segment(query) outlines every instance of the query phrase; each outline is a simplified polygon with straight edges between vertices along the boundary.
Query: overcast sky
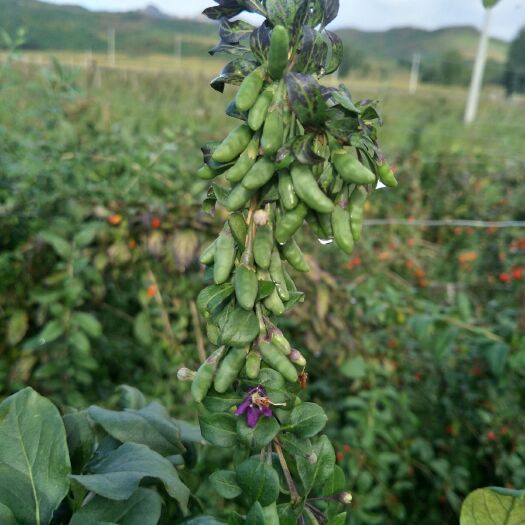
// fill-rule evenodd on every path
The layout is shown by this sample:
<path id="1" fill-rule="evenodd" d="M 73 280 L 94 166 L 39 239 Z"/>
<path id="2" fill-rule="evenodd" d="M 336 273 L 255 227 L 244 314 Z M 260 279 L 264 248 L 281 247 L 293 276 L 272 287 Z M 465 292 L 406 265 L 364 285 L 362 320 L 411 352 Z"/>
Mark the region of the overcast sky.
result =
<path id="1" fill-rule="evenodd" d="M 368 30 L 380 30 L 402 26 L 412 26 L 432 29 L 452 25 L 473 25 L 480 27 L 483 16 L 482 0 L 341 0 L 341 12 L 335 27 L 352 27 Z M 150 2 L 146 0 L 51 0 L 58 4 L 78 4 L 91 9 L 117 10 L 130 10 L 143 7 L 148 3 L 153 3 L 166 12 L 177 16 L 196 16 L 205 8 L 215 3 L 210 0 L 154 0 Z M 501 3 L 494 8 L 492 34 L 508 40 L 514 37 L 518 30 L 525 25 L 525 0 L 501 0 Z"/>

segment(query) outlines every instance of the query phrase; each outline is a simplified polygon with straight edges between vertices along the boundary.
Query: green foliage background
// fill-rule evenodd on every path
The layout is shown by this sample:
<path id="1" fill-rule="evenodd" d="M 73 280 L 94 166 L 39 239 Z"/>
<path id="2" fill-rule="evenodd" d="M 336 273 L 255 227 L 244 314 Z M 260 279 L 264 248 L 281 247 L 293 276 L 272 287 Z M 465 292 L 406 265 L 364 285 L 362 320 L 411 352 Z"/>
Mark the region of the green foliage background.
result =
<path id="1" fill-rule="evenodd" d="M 0 88 L 0 397 L 29 384 L 62 406 L 82 407 L 109 396 L 118 383 L 132 384 L 166 404 L 179 418 L 196 419 L 187 386 L 175 380 L 180 365 L 198 366 L 199 323 L 191 304 L 202 286 L 203 275 L 195 257 L 217 230 L 222 219 L 196 212 L 208 187 L 194 176 L 200 164 L 199 144 L 223 136 L 232 125 L 221 112 L 227 98 L 210 91 L 203 75 L 141 75 L 104 72 L 99 85 L 96 72 L 76 73 L 56 65 L 42 68 L 3 67 Z M 471 489 L 487 485 L 525 486 L 522 383 L 525 358 L 523 268 L 523 230 L 429 229 L 386 226 L 366 228 L 364 244 L 350 261 L 330 246 L 321 247 L 313 235 L 305 238 L 315 271 L 301 283 L 308 300 L 282 327 L 308 356 L 312 382 L 307 395 L 327 407 L 330 436 L 337 445 L 339 464 L 347 471 L 355 501 L 350 517 L 352 525 L 382 523 L 443 525 L 455 522 L 461 500 Z M 487 100 L 477 125 L 465 131 L 461 124 L 462 94 L 431 88 L 408 100 L 404 93 L 378 88 L 387 125 L 381 138 L 389 158 L 396 165 L 401 187 L 372 202 L 367 217 L 523 220 L 524 128 L 513 105 Z M 229 466 L 226 458 L 203 449 L 196 476 Z M 216 507 L 226 516 L 233 507 L 218 498 Z"/>

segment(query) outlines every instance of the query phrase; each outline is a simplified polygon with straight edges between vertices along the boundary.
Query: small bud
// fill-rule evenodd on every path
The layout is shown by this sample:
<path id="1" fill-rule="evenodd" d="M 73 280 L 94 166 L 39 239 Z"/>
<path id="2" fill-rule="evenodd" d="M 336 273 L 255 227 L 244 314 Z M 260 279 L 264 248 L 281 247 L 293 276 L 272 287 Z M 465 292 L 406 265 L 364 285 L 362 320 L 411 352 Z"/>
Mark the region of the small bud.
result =
<path id="1" fill-rule="evenodd" d="M 317 455 L 313 451 L 309 453 L 306 456 L 307 461 L 312 465 L 317 463 L 318 459 Z"/>
<path id="2" fill-rule="evenodd" d="M 290 361 L 300 367 L 302 367 L 306 366 L 306 360 L 304 357 L 298 350 L 294 349 L 295 350 L 292 350 L 289 356 Z"/>
<path id="3" fill-rule="evenodd" d="M 254 221 L 257 226 L 263 226 L 267 224 L 269 219 L 268 213 L 264 210 L 260 210 L 255 211 L 254 217 Z"/>
<path id="4" fill-rule="evenodd" d="M 349 492 L 342 492 L 337 495 L 337 500 L 341 503 L 345 505 L 348 505 L 352 503 L 353 497 L 351 493 Z"/>
<path id="5" fill-rule="evenodd" d="M 179 381 L 193 381 L 194 378 L 196 374 L 196 372 L 187 368 L 183 367 L 184 368 L 180 368 L 177 372 L 177 377 Z"/>

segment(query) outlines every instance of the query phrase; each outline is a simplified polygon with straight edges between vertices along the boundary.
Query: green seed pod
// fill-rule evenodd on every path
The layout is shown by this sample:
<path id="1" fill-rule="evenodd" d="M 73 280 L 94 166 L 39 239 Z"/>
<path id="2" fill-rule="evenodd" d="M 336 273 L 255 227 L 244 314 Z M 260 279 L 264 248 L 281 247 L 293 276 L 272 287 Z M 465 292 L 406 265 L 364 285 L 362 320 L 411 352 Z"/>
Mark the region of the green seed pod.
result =
<path id="1" fill-rule="evenodd" d="M 248 354 L 246 361 L 245 370 L 246 368 L 246 374 L 249 379 L 256 379 L 259 375 L 261 364 L 261 356 L 257 350 L 251 350 Z"/>
<path id="2" fill-rule="evenodd" d="M 284 214 L 278 219 L 275 234 L 276 241 L 283 244 L 289 241 L 302 225 L 308 213 L 308 208 L 304 203 L 300 202 L 295 209 L 289 211 Z"/>
<path id="3" fill-rule="evenodd" d="M 269 269 L 271 278 L 275 284 L 278 293 L 280 297 L 283 301 L 287 301 L 290 299 L 290 295 L 288 289 L 287 289 L 283 271 L 282 261 L 278 250 L 274 249 L 271 256 L 270 268 Z"/>
<path id="4" fill-rule="evenodd" d="M 304 201 L 310 208 L 321 213 L 331 213 L 334 208 L 333 202 L 322 192 L 309 167 L 304 165 L 296 164 L 292 167 L 291 173 L 294 187 L 296 192 L 300 199 Z"/>
<path id="5" fill-rule="evenodd" d="M 284 314 L 285 310 L 285 306 L 278 293 L 275 287 L 270 295 L 264 299 L 263 303 L 266 308 L 276 316 L 280 316 Z"/>
<path id="6" fill-rule="evenodd" d="M 297 205 L 299 201 L 294 188 L 292 179 L 290 174 L 286 171 L 280 171 L 279 174 L 279 179 L 278 183 L 279 195 L 284 208 L 287 210 L 293 210 Z"/>
<path id="7" fill-rule="evenodd" d="M 267 114 L 274 97 L 275 89 L 273 85 L 265 89 L 259 96 L 254 106 L 251 108 L 248 119 L 248 126 L 254 131 L 259 130 L 263 125 L 266 119 Z"/>
<path id="8" fill-rule="evenodd" d="M 277 80 L 281 79 L 288 64 L 288 57 L 290 44 L 288 30 L 283 26 L 279 25 L 273 28 L 268 58 L 268 71 L 273 80 Z"/>
<path id="9" fill-rule="evenodd" d="M 229 279 L 235 262 L 236 252 L 235 242 L 232 236 L 229 226 L 225 226 L 215 243 L 214 259 L 215 263 L 213 268 L 214 270 L 214 280 L 215 284 L 222 284 Z"/>
<path id="10" fill-rule="evenodd" d="M 217 148 L 212 155 L 212 160 L 221 163 L 228 163 L 236 159 L 248 146 L 252 138 L 252 132 L 246 124 L 243 124 L 231 131 L 229 135 L 224 140 Z"/>
<path id="11" fill-rule="evenodd" d="M 237 184 L 233 189 L 229 195 L 226 201 L 225 205 L 228 210 L 233 211 L 238 211 L 244 209 L 247 205 L 253 196 L 256 192 L 256 190 L 249 190 L 245 188 L 242 184 Z"/>
<path id="12" fill-rule="evenodd" d="M 258 294 L 258 279 L 255 270 L 243 264 L 241 264 L 236 268 L 234 282 L 237 301 L 241 307 L 247 310 L 253 310 Z"/>
<path id="13" fill-rule="evenodd" d="M 345 187 L 332 214 L 332 226 L 335 240 L 339 248 L 347 254 L 349 255 L 353 252 L 354 246 L 354 240 L 350 224 L 350 215 L 348 207 L 348 191 Z"/>
<path id="14" fill-rule="evenodd" d="M 260 134 L 256 133 L 253 137 L 248 146 L 240 156 L 236 163 L 228 170 L 224 174 L 225 178 L 231 183 L 240 182 L 253 166 L 258 156 L 260 138 Z"/>
<path id="15" fill-rule="evenodd" d="M 398 182 L 392 169 L 387 163 L 383 163 L 378 166 L 378 174 L 381 181 L 388 187 L 394 188 L 398 186 Z"/>
<path id="16" fill-rule="evenodd" d="M 266 73 L 265 69 L 261 66 L 248 75 L 241 84 L 236 96 L 235 105 L 240 112 L 244 112 L 250 110 L 256 102 L 262 89 Z"/>
<path id="17" fill-rule="evenodd" d="M 302 368 L 306 367 L 306 360 L 302 354 L 301 354 L 298 350 L 294 349 L 290 351 L 289 357 L 290 361 L 294 364 Z"/>
<path id="18" fill-rule="evenodd" d="M 282 110 L 279 106 L 269 110 L 264 124 L 261 142 L 261 147 L 266 155 L 271 156 L 275 154 L 280 149 L 283 144 L 284 138 L 284 124 Z"/>
<path id="19" fill-rule="evenodd" d="M 259 344 L 259 350 L 265 362 L 271 367 L 280 373 L 288 381 L 294 383 L 298 381 L 298 375 L 294 366 L 281 351 L 268 341 L 266 340 Z"/>
<path id="20" fill-rule="evenodd" d="M 218 369 L 213 382 L 215 390 L 219 393 L 224 393 L 227 391 L 238 376 L 242 369 L 246 360 L 247 350 L 244 348 L 236 347 L 232 347 L 221 362 Z"/>
<path id="21" fill-rule="evenodd" d="M 332 225 L 332 214 L 317 214 L 317 219 L 320 226 L 324 234 L 323 238 L 328 239 L 332 239 L 334 235 Z"/>
<path id="22" fill-rule="evenodd" d="M 232 234 L 234 238 L 242 247 L 244 249 L 246 238 L 248 232 L 248 228 L 245 221 L 244 217 L 241 212 L 237 212 L 230 215 L 228 221 Z"/>
<path id="23" fill-rule="evenodd" d="M 215 246 L 216 240 L 215 240 L 204 249 L 201 254 L 199 259 L 201 264 L 209 266 L 213 264 L 214 260 Z"/>
<path id="24" fill-rule="evenodd" d="M 364 205 L 368 195 L 365 189 L 361 187 L 356 187 L 352 193 L 349 203 L 349 207 L 351 231 L 354 239 L 357 243 L 361 238 L 363 225 L 364 211 Z"/>
<path id="25" fill-rule="evenodd" d="M 219 362 L 224 352 L 224 347 L 222 347 L 209 356 L 207 360 L 200 366 L 193 380 L 191 387 L 191 393 L 196 402 L 200 403 L 206 396 L 213 382 L 213 378 Z"/>
<path id="26" fill-rule="evenodd" d="M 266 270 L 270 267 L 271 256 L 274 244 L 273 228 L 269 222 L 265 225 L 257 227 L 253 247 L 253 253 L 255 262 L 259 268 Z"/>
<path id="27" fill-rule="evenodd" d="M 336 179 L 336 178 L 333 166 L 329 163 L 327 163 L 319 179 L 319 185 L 322 191 L 328 194 L 332 186 Z"/>
<path id="28" fill-rule="evenodd" d="M 325 233 L 319 222 L 319 214 L 316 213 L 310 210 L 307 215 L 307 222 L 309 226 L 312 230 L 315 236 L 320 240 L 325 240 Z M 331 213 L 330 216 L 331 218 Z"/>
<path id="29" fill-rule="evenodd" d="M 281 247 L 281 252 L 288 263 L 296 270 L 300 272 L 306 273 L 310 271 L 310 268 L 300 248 L 294 239 L 292 239 L 285 244 L 285 245 Z"/>
<path id="30" fill-rule="evenodd" d="M 270 181 L 275 171 L 274 163 L 270 159 L 262 157 L 264 158 L 259 159 L 246 175 L 241 184 L 248 190 L 257 190 Z"/>
<path id="31" fill-rule="evenodd" d="M 207 338 L 211 344 L 215 345 L 216 347 L 219 343 L 220 337 L 220 331 L 218 327 L 213 324 L 209 322 L 208 322 L 206 326 Z"/>
<path id="32" fill-rule="evenodd" d="M 280 329 L 275 326 L 272 326 L 269 331 L 268 335 L 270 338 L 272 344 L 276 347 L 280 349 L 285 355 L 289 355 L 292 351 L 291 345 L 285 337 L 283 333 Z"/>
<path id="33" fill-rule="evenodd" d="M 340 149 L 332 153 L 332 162 L 336 170 L 343 180 L 348 183 L 365 185 L 374 183 L 376 179 L 375 174 L 360 162 L 353 153 L 343 149 Z"/>
<path id="34" fill-rule="evenodd" d="M 198 170 L 197 174 L 200 179 L 206 180 L 210 180 L 214 178 L 219 174 L 215 172 L 206 164 L 205 164 Z"/>

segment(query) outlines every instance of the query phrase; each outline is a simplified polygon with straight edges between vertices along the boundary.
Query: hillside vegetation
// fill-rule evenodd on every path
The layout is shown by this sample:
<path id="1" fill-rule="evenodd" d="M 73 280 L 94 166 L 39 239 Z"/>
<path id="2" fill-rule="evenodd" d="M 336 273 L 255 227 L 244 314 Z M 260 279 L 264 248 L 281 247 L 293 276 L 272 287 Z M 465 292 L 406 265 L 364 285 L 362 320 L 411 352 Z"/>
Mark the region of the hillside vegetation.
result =
<path id="1" fill-rule="evenodd" d="M 172 18 L 151 7 L 142 11 L 119 13 L 93 12 L 77 6 L 59 6 L 33 0 L 0 0 L 0 27 L 11 33 L 21 26 L 27 28 L 28 38 L 25 47 L 32 50 L 103 51 L 107 49 L 107 36 L 109 28 L 115 28 L 117 35 L 117 47 L 120 52 L 131 54 L 174 53 L 175 35 L 183 36 L 182 54 L 186 56 L 203 56 L 214 43 L 209 22 Z M 476 51 L 479 35 L 476 29 L 469 27 L 456 27 L 430 31 L 412 28 L 400 28 L 382 32 L 365 32 L 353 29 L 342 29 L 337 31 L 348 49 L 360 50 L 368 59 L 400 63 L 408 61 L 414 52 L 420 52 L 432 59 L 439 53 L 449 50 L 459 50 L 466 59 L 472 59 Z M 505 62 L 508 44 L 494 39 L 490 47 L 491 58 L 500 62 Z"/>

